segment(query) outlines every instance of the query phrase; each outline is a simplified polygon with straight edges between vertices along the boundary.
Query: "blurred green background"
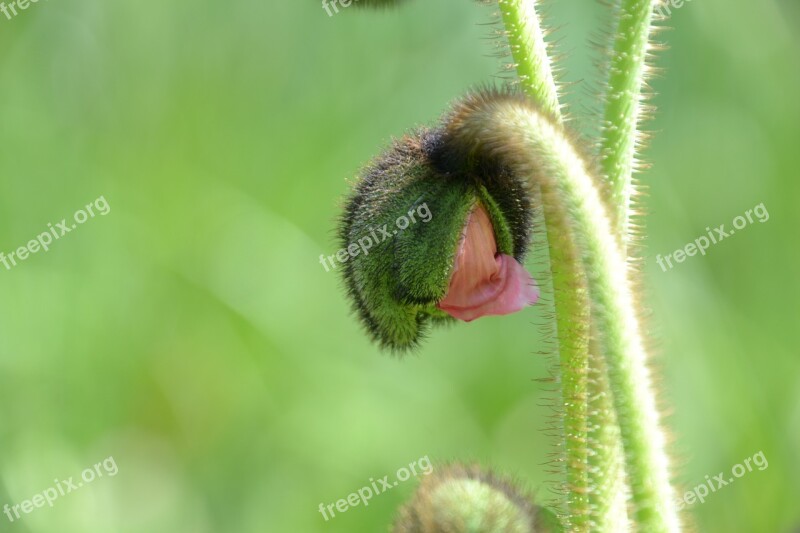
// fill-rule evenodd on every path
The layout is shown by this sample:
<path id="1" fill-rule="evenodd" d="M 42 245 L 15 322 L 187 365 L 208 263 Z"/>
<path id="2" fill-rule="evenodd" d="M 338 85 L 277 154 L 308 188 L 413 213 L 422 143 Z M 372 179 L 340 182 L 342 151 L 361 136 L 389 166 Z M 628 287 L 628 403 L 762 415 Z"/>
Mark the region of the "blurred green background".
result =
<path id="1" fill-rule="evenodd" d="M 380 353 L 364 337 L 344 298 L 337 275 L 325 272 L 317 257 L 336 252 L 333 229 L 347 180 L 393 136 L 436 119 L 454 97 L 502 72 L 489 35 L 492 9 L 454 0 L 414 1 L 398 11 L 371 13 L 353 8 L 329 18 L 318 2 L 207 1 L 135 2 L 77 0 L 38 2 L 11 20 L 0 17 L 0 251 L 7 254 L 102 195 L 112 208 L 10 270 L 0 267 L 0 505 L 17 504 L 111 455 L 120 470 L 12 523 L 0 514 L 0 532 L 383 532 L 416 485 L 411 480 L 327 522 L 317 510 L 420 458 L 477 460 L 522 478 L 543 502 L 552 497 L 546 465 L 555 441 L 545 433 L 552 387 L 536 382 L 550 371 L 542 351 L 544 306 L 435 332 L 417 354 L 402 361 Z M 650 189 L 644 201 L 649 236 L 644 254 L 648 304 L 680 482 L 691 488 L 761 451 L 770 462 L 690 508 L 700 531 L 786 533 L 800 525 L 800 284 L 798 280 L 800 215 L 800 9 L 794 0 L 739 2 L 702 0 L 677 9 L 661 39 L 670 46 L 656 61 L 665 74 L 653 81 L 659 111 L 647 128 L 658 133 L 645 155 L 654 166 L 641 177 Z M 607 27 L 607 11 L 593 0 L 550 1 L 549 20 L 556 32 L 574 128 L 594 131 L 598 79 L 589 42 Z M 667 254 L 763 202 L 770 217 L 667 272 L 656 267 L 655 254 Z"/>

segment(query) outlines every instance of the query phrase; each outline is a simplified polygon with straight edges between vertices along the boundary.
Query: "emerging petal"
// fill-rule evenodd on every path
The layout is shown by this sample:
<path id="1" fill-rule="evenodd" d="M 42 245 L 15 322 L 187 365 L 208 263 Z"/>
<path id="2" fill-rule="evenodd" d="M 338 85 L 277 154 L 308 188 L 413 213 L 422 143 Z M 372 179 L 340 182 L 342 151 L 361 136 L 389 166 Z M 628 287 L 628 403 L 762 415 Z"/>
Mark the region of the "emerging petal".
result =
<path id="1" fill-rule="evenodd" d="M 437 305 L 440 309 L 454 317 L 466 321 L 470 321 L 483 316 L 512 314 L 538 301 L 539 291 L 534 280 L 521 264 L 512 256 L 498 253 L 493 227 L 486 209 L 479 203 L 469 216 L 460 247 L 455 259 L 454 270 L 446 297 Z"/>

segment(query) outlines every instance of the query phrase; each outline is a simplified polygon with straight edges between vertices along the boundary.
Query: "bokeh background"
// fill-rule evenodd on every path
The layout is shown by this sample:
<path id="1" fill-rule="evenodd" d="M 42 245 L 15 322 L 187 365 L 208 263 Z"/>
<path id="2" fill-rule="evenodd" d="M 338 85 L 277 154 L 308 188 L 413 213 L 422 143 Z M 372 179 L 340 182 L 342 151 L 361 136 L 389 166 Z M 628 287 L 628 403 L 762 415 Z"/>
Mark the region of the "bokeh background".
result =
<path id="1" fill-rule="evenodd" d="M 0 505 L 19 503 L 111 455 L 120 470 L 12 523 L 0 514 L 0 532 L 380 532 L 416 487 L 412 480 L 327 522 L 317 510 L 422 457 L 440 464 L 451 459 L 476 460 L 523 479 L 542 501 L 551 497 L 547 462 L 555 442 L 546 432 L 550 388 L 536 381 L 551 371 L 542 351 L 544 307 L 435 332 L 418 353 L 401 361 L 380 353 L 368 342 L 348 308 L 337 275 L 322 269 L 317 257 L 336 251 L 333 229 L 348 179 L 389 141 L 411 127 L 433 121 L 466 88 L 497 79 L 502 67 L 490 38 L 492 10 L 467 1 L 433 0 L 410 2 L 401 10 L 378 13 L 351 8 L 329 18 L 318 2 L 73 0 L 35 3 L 10 21 L 0 14 L 0 248 L 7 254 L 102 195 L 112 208 L 10 270 L 0 268 Z M 659 112 L 647 126 L 657 134 L 645 156 L 654 166 L 647 171 L 645 277 L 664 402 L 669 408 L 679 482 L 691 488 L 763 450 L 770 467 L 756 470 L 690 508 L 699 531 L 787 533 L 800 525 L 800 296 L 798 243 L 800 184 L 800 9 L 794 0 L 702 0 L 676 10 L 661 40 L 670 46 L 657 60 L 665 75 L 653 80 Z M 607 10 L 593 0 L 550 1 L 548 22 L 555 28 L 574 127 L 588 134 L 596 127 L 597 51 L 588 44 L 608 28 Z M 762 202 L 771 216 L 665 273 L 654 261 Z"/>

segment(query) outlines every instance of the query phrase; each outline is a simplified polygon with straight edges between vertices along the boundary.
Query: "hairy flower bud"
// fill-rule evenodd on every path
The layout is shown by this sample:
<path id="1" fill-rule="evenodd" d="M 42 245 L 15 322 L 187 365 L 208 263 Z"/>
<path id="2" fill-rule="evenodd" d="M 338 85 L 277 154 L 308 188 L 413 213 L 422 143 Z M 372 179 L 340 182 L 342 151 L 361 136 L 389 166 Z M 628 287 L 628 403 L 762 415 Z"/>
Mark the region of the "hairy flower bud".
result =
<path id="1" fill-rule="evenodd" d="M 400 351 L 415 346 L 429 324 L 456 319 L 470 321 L 483 316 L 513 313 L 535 302 L 538 297 L 538 287 L 522 265 L 530 240 L 532 209 L 526 181 L 502 166 L 492 165 L 469 155 L 462 157 L 463 150 L 444 127 L 419 130 L 397 141 L 366 168 L 346 204 L 339 231 L 344 261 L 343 276 L 356 311 L 372 337 L 385 347 Z"/>
<path id="2" fill-rule="evenodd" d="M 393 533 L 549 533 L 560 530 L 557 521 L 551 514 L 532 505 L 527 497 L 511 483 L 476 466 L 469 467 L 454 465 L 437 471 L 424 479 L 412 500 L 401 509 L 394 525 Z"/>

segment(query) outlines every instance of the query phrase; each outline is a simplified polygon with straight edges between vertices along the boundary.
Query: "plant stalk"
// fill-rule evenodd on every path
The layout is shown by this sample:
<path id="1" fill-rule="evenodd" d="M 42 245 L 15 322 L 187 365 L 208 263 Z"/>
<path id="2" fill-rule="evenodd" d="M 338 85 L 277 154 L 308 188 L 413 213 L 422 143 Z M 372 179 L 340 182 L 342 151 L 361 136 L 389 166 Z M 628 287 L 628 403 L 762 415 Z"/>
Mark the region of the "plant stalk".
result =
<path id="1" fill-rule="evenodd" d="M 669 476 L 669 462 L 644 346 L 625 259 L 598 189 L 588 167 L 561 128 L 527 102 L 514 101 L 504 105 L 492 105 L 475 112 L 474 123 L 463 126 L 465 136 L 472 136 L 469 141 L 477 152 L 490 155 L 520 174 L 532 176 L 541 189 L 544 205 L 558 206 L 565 220 L 569 221 L 577 238 L 582 265 L 587 277 L 593 323 L 601 335 L 611 388 L 625 453 L 627 473 L 636 524 L 640 530 L 657 533 L 679 531 L 680 527 Z"/>
<path id="2" fill-rule="evenodd" d="M 610 58 L 604 116 L 600 142 L 600 160 L 606 181 L 609 210 L 613 231 L 618 235 L 625 251 L 631 239 L 630 214 L 631 201 L 636 185 L 632 177 L 637 167 L 636 153 L 644 139 L 639 127 L 647 114 L 644 93 L 648 68 L 647 60 L 653 46 L 651 40 L 654 29 L 653 22 L 655 10 L 661 0 L 620 0 L 617 16 L 617 25 Z"/>

